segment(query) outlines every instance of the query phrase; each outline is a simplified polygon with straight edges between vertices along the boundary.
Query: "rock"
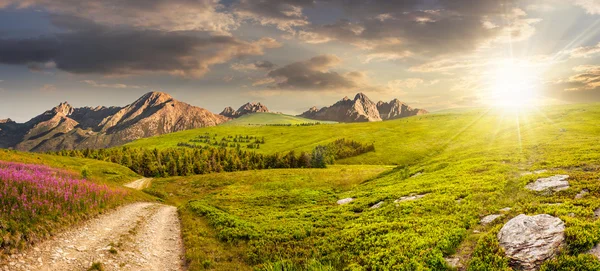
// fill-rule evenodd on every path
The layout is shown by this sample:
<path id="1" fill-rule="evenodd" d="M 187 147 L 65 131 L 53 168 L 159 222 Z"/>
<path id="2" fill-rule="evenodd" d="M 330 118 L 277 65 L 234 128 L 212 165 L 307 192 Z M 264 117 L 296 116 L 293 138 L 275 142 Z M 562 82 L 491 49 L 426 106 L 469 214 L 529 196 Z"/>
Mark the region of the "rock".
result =
<path id="1" fill-rule="evenodd" d="M 555 192 L 567 189 L 569 188 L 569 183 L 567 180 L 569 177 L 569 175 L 558 175 L 546 178 L 541 178 L 533 182 L 526 185 L 526 189 L 539 192 Z"/>
<path id="2" fill-rule="evenodd" d="M 351 198 L 343 198 L 345 199 L 341 199 L 337 201 L 338 206 L 339 205 L 343 205 L 351 202 L 355 199 Z"/>
<path id="3" fill-rule="evenodd" d="M 570 217 L 575 217 L 575 214 L 571 212 L 571 213 L 566 214 Z"/>
<path id="4" fill-rule="evenodd" d="M 258 113 L 266 113 L 270 112 L 268 108 L 264 105 L 259 102 L 259 103 L 248 102 L 240 107 L 239 107 L 237 111 L 234 111 L 232 107 L 227 107 L 218 115 L 221 115 L 230 118 L 237 118 L 247 114 Z"/>
<path id="5" fill-rule="evenodd" d="M 521 214 L 506 223 L 497 235 L 500 245 L 505 251 L 506 256 L 510 259 L 512 263 L 520 267 L 524 270 L 534 270 L 545 261 L 555 256 L 563 244 L 565 239 L 564 231 L 565 227 L 564 222 L 558 218 L 545 214 L 530 216 Z"/>
<path id="6" fill-rule="evenodd" d="M 414 178 L 422 175 L 424 173 L 419 172 L 411 176 L 411 178 Z"/>
<path id="7" fill-rule="evenodd" d="M 480 220 L 480 224 L 485 225 L 492 223 L 493 221 L 502 216 L 503 215 L 497 214 L 494 214 L 486 216 Z"/>
<path id="8" fill-rule="evenodd" d="M 443 259 L 446 261 L 447 265 L 453 268 L 457 268 L 462 267 L 460 263 L 460 258 L 456 257 L 447 257 Z"/>
<path id="9" fill-rule="evenodd" d="M 498 210 L 501 212 L 508 212 L 512 210 L 513 209 L 509 207 L 505 207 L 505 208 Z"/>
<path id="10" fill-rule="evenodd" d="M 588 254 L 590 254 L 594 256 L 599 259 L 600 259 L 600 244 L 595 245 L 589 252 L 588 250 Z"/>
<path id="11" fill-rule="evenodd" d="M 384 201 L 382 201 L 370 207 L 372 209 L 377 209 L 381 207 L 382 205 L 383 207 Z"/>
<path id="12" fill-rule="evenodd" d="M 597 208 L 594 212 L 594 218 L 596 219 L 600 218 L 600 208 Z"/>
<path id="13" fill-rule="evenodd" d="M 589 190 L 588 189 L 584 189 L 580 191 L 575 197 L 575 199 L 580 199 L 584 197 L 588 194 L 589 194 Z"/>
<path id="14" fill-rule="evenodd" d="M 411 201 L 415 200 L 420 199 L 426 196 L 428 194 L 424 194 L 418 195 L 412 194 L 408 196 L 404 196 L 394 201 L 394 203 L 397 203 L 407 201 Z"/>

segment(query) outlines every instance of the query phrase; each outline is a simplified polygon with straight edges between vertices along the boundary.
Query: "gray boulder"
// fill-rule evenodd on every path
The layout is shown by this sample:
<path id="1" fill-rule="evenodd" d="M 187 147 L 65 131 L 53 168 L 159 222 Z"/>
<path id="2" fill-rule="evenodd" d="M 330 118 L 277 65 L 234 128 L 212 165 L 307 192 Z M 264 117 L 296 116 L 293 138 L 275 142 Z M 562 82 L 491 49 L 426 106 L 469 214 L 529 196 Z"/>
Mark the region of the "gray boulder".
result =
<path id="1" fill-rule="evenodd" d="M 538 192 L 555 192 L 567 189 L 569 188 L 569 183 L 567 180 L 569 177 L 569 175 L 558 175 L 546 178 L 541 178 L 533 182 L 526 185 L 526 189 Z"/>
<path id="2" fill-rule="evenodd" d="M 506 256 L 510 259 L 513 264 L 525 270 L 536 270 L 545 261 L 553 257 L 557 254 L 564 242 L 565 238 L 564 232 L 565 228 L 564 222 L 558 218 L 545 214 L 530 216 L 522 214 L 508 221 L 503 227 L 498 234 L 499 245 L 505 250 Z"/>
<path id="3" fill-rule="evenodd" d="M 370 207 L 372 209 L 377 209 L 383 206 L 384 202 L 385 201 L 381 201 L 376 204 Z"/>

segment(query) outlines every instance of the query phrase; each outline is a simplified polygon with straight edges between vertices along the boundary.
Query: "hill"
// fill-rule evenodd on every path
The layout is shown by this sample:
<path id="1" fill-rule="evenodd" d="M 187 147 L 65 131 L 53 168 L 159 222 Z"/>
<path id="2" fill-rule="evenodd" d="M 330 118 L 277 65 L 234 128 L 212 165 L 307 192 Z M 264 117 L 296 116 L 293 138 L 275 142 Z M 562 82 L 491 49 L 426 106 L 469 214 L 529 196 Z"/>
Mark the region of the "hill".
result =
<path id="1" fill-rule="evenodd" d="M 503 225 L 519 215 L 549 214 L 565 224 L 563 247 L 556 258 L 538 262 L 542 270 L 572 270 L 565 268 L 576 266 L 578 270 L 597 270 L 600 263 L 594 256 L 586 253 L 600 242 L 596 213 L 600 208 L 600 164 L 599 127 L 595 122 L 600 116 L 600 105 L 572 105 L 543 108 L 526 112 L 492 110 L 437 114 L 379 123 L 326 125 L 303 127 L 214 127 L 179 133 L 179 139 L 192 132 L 262 133 L 267 139 L 260 151 L 270 152 L 303 147 L 327 137 L 343 136 L 351 139 L 375 142 L 377 155 L 367 154 L 341 162 L 349 164 L 395 162 L 401 165 L 391 170 L 383 167 L 337 165 L 324 170 L 314 169 L 288 169 L 224 173 L 156 180 L 152 189 L 163 192 L 164 199 L 180 206 L 188 259 L 194 271 L 209 266 L 225 269 L 237 265 L 239 270 L 340 270 L 358 268 L 389 270 L 453 270 L 453 265 L 468 270 L 511 270 L 514 263 L 502 248 L 497 236 Z M 540 178 L 568 174 L 569 188 L 558 192 L 540 193 L 526 189 L 526 185 Z M 494 221 L 483 222 L 488 215 L 498 215 Z M 275 144 L 280 136 L 282 141 L 303 143 Z"/>
<path id="2" fill-rule="evenodd" d="M 131 104 L 124 107 L 94 107 L 74 108 L 66 102 L 62 103 L 25 123 L 17 123 L 7 120 L 0 122 L 0 148 L 12 148 L 23 151 L 45 151 L 65 149 L 102 148 L 120 145 L 136 139 L 194 128 L 217 125 L 229 119 L 228 118 L 214 114 L 204 109 L 181 102 L 174 99 L 166 93 L 156 92 L 149 92 Z"/>
<path id="3" fill-rule="evenodd" d="M 326 121 L 318 121 L 295 116 L 275 113 L 254 113 L 250 114 L 244 115 L 236 119 L 221 124 L 221 126 L 250 126 L 279 125 L 290 125 L 313 124 L 321 123 L 324 124 L 331 124 L 336 122 Z"/>

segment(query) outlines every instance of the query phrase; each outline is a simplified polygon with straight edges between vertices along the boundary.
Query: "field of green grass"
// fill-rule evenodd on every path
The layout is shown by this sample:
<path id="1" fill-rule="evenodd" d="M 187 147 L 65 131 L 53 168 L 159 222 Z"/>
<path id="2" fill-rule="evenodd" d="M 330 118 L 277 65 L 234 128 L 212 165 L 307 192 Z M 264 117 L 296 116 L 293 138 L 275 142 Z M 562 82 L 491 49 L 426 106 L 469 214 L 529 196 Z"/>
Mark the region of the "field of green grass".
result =
<path id="1" fill-rule="evenodd" d="M 435 114 L 379 123 L 325 125 L 304 127 L 215 127 L 182 132 L 134 142 L 132 146 L 167 147 L 205 132 L 223 134 L 250 134 L 267 138 L 259 151 L 267 153 L 309 149 L 317 144 L 343 137 L 376 145 L 376 152 L 340 161 L 343 165 L 322 169 L 273 170 L 226 173 L 164 179 L 154 182 L 151 190 L 180 208 L 190 270 L 226 270 L 230 267 L 244 265 L 246 269 L 273 270 L 452 270 L 443 258 L 456 256 L 467 270 L 512 270 L 495 237 L 503 224 L 518 214 L 549 214 L 560 218 L 566 223 L 566 245 L 557 259 L 546 263 L 542 270 L 596 270 L 600 262 L 585 252 L 600 242 L 600 221 L 594 218 L 594 210 L 600 207 L 600 105 L 568 105 L 517 113 L 497 110 L 474 110 Z M 543 196 L 529 191 L 523 187 L 536 178 L 568 173 L 571 189 Z M 504 215 L 489 225 L 479 225 L 479 219 L 490 214 Z M 418 200 L 393 202 L 408 195 L 425 195 Z M 574 195 L 583 189 L 589 189 L 589 195 L 578 200 Z M 345 198 L 354 198 L 349 204 L 337 205 L 336 201 Z M 545 168 L 545 173 L 527 175 L 522 173 Z M 374 209 L 370 207 L 381 202 L 381 208 Z M 507 213 L 499 212 L 506 207 L 512 208 Z M 393 168 L 378 165 L 398 165 Z"/>
<path id="2" fill-rule="evenodd" d="M 313 124 L 319 123 L 324 124 L 332 124 L 336 122 L 328 121 L 318 121 L 290 115 L 274 113 L 255 113 L 251 114 L 248 114 L 224 123 L 220 126 L 249 126 L 272 125 L 290 125 Z"/>

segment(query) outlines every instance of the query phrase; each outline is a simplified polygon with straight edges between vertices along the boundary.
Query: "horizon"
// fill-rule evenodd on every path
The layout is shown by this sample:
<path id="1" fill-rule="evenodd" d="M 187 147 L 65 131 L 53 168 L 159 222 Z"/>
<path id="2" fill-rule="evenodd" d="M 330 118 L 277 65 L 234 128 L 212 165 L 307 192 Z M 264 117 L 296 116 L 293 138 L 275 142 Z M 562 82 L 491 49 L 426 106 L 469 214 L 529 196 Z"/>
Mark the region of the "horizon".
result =
<path id="1" fill-rule="evenodd" d="M 167 92 L 178 100 L 218 113 L 224 108 L 255 101 L 268 105 L 271 111 L 298 114 L 313 106 L 324 107 L 351 93 L 363 92 L 374 101 L 397 98 L 415 108 L 422 108 L 432 112 L 452 108 L 593 102 L 600 101 L 600 65 L 596 65 L 600 52 L 600 12 L 600 3 L 586 1 L 543 0 L 525 1 L 442 1 L 376 2 L 352 1 L 345 4 L 338 0 L 276 1 L 256 2 L 241 0 L 166 1 L 158 0 L 146 5 L 135 2 L 108 1 L 102 6 L 86 0 L 77 2 L 34 0 L 25 2 L 9 0 L 0 2 L 0 66 L 0 117 L 25 121 L 67 99 L 74 106 L 124 106 L 149 91 Z"/>

